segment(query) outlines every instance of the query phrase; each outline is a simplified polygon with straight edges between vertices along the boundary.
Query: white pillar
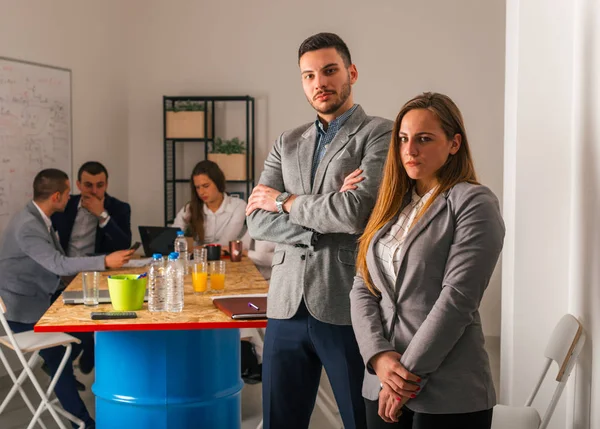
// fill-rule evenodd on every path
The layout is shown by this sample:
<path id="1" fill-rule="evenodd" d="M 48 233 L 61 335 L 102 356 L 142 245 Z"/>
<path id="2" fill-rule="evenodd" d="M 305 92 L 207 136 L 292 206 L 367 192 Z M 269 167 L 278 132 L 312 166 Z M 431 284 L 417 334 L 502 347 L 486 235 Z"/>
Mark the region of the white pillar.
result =
<path id="1" fill-rule="evenodd" d="M 507 229 L 503 260 L 501 375 L 501 403 L 523 404 L 539 372 L 546 342 L 554 326 L 563 314 L 569 312 L 578 317 L 585 326 L 588 341 L 578 366 L 548 428 L 600 429 L 600 413 L 589 406 L 600 402 L 600 349 L 595 343 L 600 343 L 600 119 L 600 22 L 598 0 L 557 1 L 531 0 L 507 0 L 504 213 Z M 549 377 L 534 404 L 542 413 L 549 402 L 554 386 Z"/>

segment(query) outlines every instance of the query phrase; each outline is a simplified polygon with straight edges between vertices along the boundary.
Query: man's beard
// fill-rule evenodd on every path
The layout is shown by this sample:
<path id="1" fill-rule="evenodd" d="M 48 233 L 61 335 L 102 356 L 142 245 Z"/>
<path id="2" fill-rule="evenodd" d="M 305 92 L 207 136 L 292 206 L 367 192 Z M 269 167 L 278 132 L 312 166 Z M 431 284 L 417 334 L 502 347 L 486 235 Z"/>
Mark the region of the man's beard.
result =
<path id="1" fill-rule="evenodd" d="M 318 113 L 323 114 L 330 114 L 334 113 L 346 102 L 349 97 L 351 93 L 351 86 L 348 80 L 342 87 L 340 95 L 339 93 L 339 98 L 337 102 L 328 106 L 324 109 L 317 107 L 312 100 L 308 100 L 311 105 Z M 337 94 L 331 94 L 334 96 Z"/>

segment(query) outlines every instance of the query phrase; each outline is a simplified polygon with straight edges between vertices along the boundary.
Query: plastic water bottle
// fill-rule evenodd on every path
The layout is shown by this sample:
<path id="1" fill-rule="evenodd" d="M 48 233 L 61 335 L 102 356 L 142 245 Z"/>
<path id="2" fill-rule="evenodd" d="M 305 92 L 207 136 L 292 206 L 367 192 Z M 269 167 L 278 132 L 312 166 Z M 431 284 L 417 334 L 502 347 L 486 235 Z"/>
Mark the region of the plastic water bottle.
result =
<path id="1" fill-rule="evenodd" d="M 179 258 L 183 265 L 185 274 L 189 274 L 189 261 L 188 246 L 187 241 L 184 236 L 184 232 L 180 230 L 177 233 L 177 237 L 174 243 L 174 251 L 179 253 Z"/>
<path id="2" fill-rule="evenodd" d="M 165 263 L 163 257 L 160 253 L 153 254 L 153 258 L 148 271 L 148 308 L 151 312 L 166 311 L 166 295 L 165 272 Z"/>
<path id="3" fill-rule="evenodd" d="M 184 270 L 182 265 L 179 260 L 179 254 L 176 252 L 172 252 L 169 256 L 165 272 L 166 284 L 167 284 L 166 291 L 167 298 L 166 300 L 167 312 L 181 312 L 183 308 L 184 284 Z"/>

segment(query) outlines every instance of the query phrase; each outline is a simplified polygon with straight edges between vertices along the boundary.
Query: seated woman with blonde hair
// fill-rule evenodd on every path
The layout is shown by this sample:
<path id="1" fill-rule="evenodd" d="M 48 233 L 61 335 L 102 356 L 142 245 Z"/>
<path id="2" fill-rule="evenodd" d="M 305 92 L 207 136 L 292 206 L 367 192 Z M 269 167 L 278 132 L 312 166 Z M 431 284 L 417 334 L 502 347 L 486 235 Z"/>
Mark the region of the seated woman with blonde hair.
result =
<path id="1" fill-rule="evenodd" d="M 496 397 L 478 308 L 502 249 L 505 230 L 497 198 L 490 189 L 477 182 L 462 116 L 458 108 L 450 98 L 442 94 L 424 93 L 406 103 L 396 118 L 381 185 L 374 209 L 360 241 L 357 259 L 357 275 L 350 295 L 352 324 L 366 368 L 363 386 L 369 429 L 387 428 L 410 429 L 490 429 Z"/>
<path id="2" fill-rule="evenodd" d="M 245 213 L 246 203 L 242 199 L 229 196 L 225 192 L 226 180 L 224 174 L 217 164 L 208 160 L 204 160 L 196 164 L 192 172 L 190 181 L 191 187 L 191 201 L 180 210 L 175 219 L 173 226 L 182 229 L 187 237 L 192 237 L 195 243 L 200 245 L 210 243 L 220 244 L 224 250 L 228 247 L 229 241 L 241 239 L 245 231 Z"/>

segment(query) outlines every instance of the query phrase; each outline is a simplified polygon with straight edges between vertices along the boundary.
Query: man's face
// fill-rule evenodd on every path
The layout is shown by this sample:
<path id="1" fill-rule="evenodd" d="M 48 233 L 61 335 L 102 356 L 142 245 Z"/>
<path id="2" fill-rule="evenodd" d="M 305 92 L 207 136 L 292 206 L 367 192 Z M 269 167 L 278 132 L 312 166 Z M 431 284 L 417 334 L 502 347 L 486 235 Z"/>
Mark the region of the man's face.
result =
<path id="1" fill-rule="evenodd" d="M 77 186 L 82 196 L 93 196 L 101 200 L 103 199 L 107 188 L 107 181 L 106 174 L 103 172 L 97 175 L 93 175 L 89 173 L 84 171 L 81 176 L 81 181 L 77 181 Z"/>
<path id="2" fill-rule="evenodd" d="M 356 82 L 358 75 L 355 65 L 351 65 L 346 69 L 342 58 L 335 48 L 326 48 L 304 53 L 299 62 L 301 72 L 303 88 L 308 101 L 319 114 L 337 116 L 336 112 L 350 108 L 352 104 L 351 93 L 351 86 Z"/>

